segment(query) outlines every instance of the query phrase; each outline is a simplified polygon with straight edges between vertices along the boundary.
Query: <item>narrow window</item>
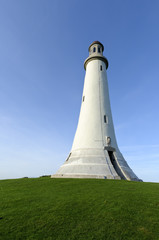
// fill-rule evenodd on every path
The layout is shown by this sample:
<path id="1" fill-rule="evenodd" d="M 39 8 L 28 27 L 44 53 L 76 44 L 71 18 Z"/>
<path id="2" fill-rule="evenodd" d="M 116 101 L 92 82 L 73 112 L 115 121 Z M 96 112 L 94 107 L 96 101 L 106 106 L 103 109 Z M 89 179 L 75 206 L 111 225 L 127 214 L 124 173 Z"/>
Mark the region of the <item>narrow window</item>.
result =
<path id="1" fill-rule="evenodd" d="M 82 100 L 84 103 L 85 97 L 84 95 Z"/>
<path id="2" fill-rule="evenodd" d="M 102 65 L 100 65 L 100 69 L 102 72 Z"/>
<path id="3" fill-rule="evenodd" d="M 104 117 L 104 122 L 107 123 L 107 119 L 105 114 Z"/>
<path id="4" fill-rule="evenodd" d="M 100 53 L 100 47 L 98 47 L 98 53 Z"/>
<path id="5" fill-rule="evenodd" d="M 96 48 L 94 46 L 93 51 L 94 52 L 96 52 Z"/>

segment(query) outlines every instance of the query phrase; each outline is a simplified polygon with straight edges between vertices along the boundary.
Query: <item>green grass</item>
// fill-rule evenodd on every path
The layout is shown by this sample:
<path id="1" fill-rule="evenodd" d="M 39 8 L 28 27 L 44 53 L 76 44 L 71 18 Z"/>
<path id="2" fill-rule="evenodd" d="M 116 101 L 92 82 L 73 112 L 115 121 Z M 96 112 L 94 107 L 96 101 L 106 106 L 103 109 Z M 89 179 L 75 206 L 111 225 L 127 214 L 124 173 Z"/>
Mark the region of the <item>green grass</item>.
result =
<path id="1" fill-rule="evenodd" d="M 53 240 L 118 240 L 159 240 L 159 183 L 130 182 L 126 181 L 86 179 L 53 179 L 46 177 L 45 178 L 29 179 L 5 180 L 0 180 L 0 240 L 21 240 Z"/>

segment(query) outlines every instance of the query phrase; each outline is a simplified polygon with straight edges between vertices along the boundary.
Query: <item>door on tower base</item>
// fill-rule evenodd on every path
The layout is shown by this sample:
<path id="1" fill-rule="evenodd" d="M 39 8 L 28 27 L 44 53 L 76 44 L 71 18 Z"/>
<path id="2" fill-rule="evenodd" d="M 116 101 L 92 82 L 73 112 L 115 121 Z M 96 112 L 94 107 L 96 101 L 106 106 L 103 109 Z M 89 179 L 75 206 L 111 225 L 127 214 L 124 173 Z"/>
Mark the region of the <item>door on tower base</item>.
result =
<path id="1" fill-rule="evenodd" d="M 116 172 L 121 178 L 122 179 L 126 179 L 123 174 L 120 168 L 119 167 L 114 155 L 113 151 L 108 151 L 108 154 L 111 162 Z"/>

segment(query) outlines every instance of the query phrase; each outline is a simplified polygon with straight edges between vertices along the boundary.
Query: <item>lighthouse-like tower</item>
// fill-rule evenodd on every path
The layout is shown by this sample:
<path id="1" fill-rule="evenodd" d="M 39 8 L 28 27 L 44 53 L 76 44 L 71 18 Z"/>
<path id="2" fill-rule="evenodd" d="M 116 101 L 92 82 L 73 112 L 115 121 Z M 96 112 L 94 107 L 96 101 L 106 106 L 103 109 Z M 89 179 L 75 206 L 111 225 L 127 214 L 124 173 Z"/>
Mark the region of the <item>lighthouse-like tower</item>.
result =
<path id="1" fill-rule="evenodd" d="M 110 104 L 108 87 L 107 76 L 108 60 L 103 56 L 104 46 L 98 41 L 94 41 L 89 47 L 89 57 L 85 60 L 84 65 L 86 72 L 80 113 L 79 120 L 71 151 L 68 157 L 64 163 L 53 177 L 66 178 L 94 178 L 117 179 L 122 179 L 140 181 L 140 180 L 128 165 L 118 148 L 115 135 L 111 111 Z"/>

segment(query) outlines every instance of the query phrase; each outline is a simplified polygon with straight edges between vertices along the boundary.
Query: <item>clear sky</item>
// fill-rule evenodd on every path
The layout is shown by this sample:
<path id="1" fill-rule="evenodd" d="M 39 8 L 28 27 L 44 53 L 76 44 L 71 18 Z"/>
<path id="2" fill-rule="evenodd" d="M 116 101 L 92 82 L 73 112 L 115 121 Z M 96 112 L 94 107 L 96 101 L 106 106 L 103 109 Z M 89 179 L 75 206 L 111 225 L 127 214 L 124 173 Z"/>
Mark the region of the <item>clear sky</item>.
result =
<path id="1" fill-rule="evenodd" d="M 154 181 L 159 182 L 159 0 L 103 0 L 99 1 L 79 0 L 69 0 L 65 1 L 55 0 L 0 0 L 0 7 L 0 179 L 26 177 L 37 177 L 42 175 L 55 173 L 65 160 L 71 148 L 77 125 L 80 108 L 85 71 L 83 67 L 83 62 L 87 58 L 89 45 L 95 40 L 101 41 L 105 48 L 104 54 L 110 63 L 107 72 L 111 105 L 117 141 L 120 149 L 126 160 L 137 176 L 145 181 Z"/>

